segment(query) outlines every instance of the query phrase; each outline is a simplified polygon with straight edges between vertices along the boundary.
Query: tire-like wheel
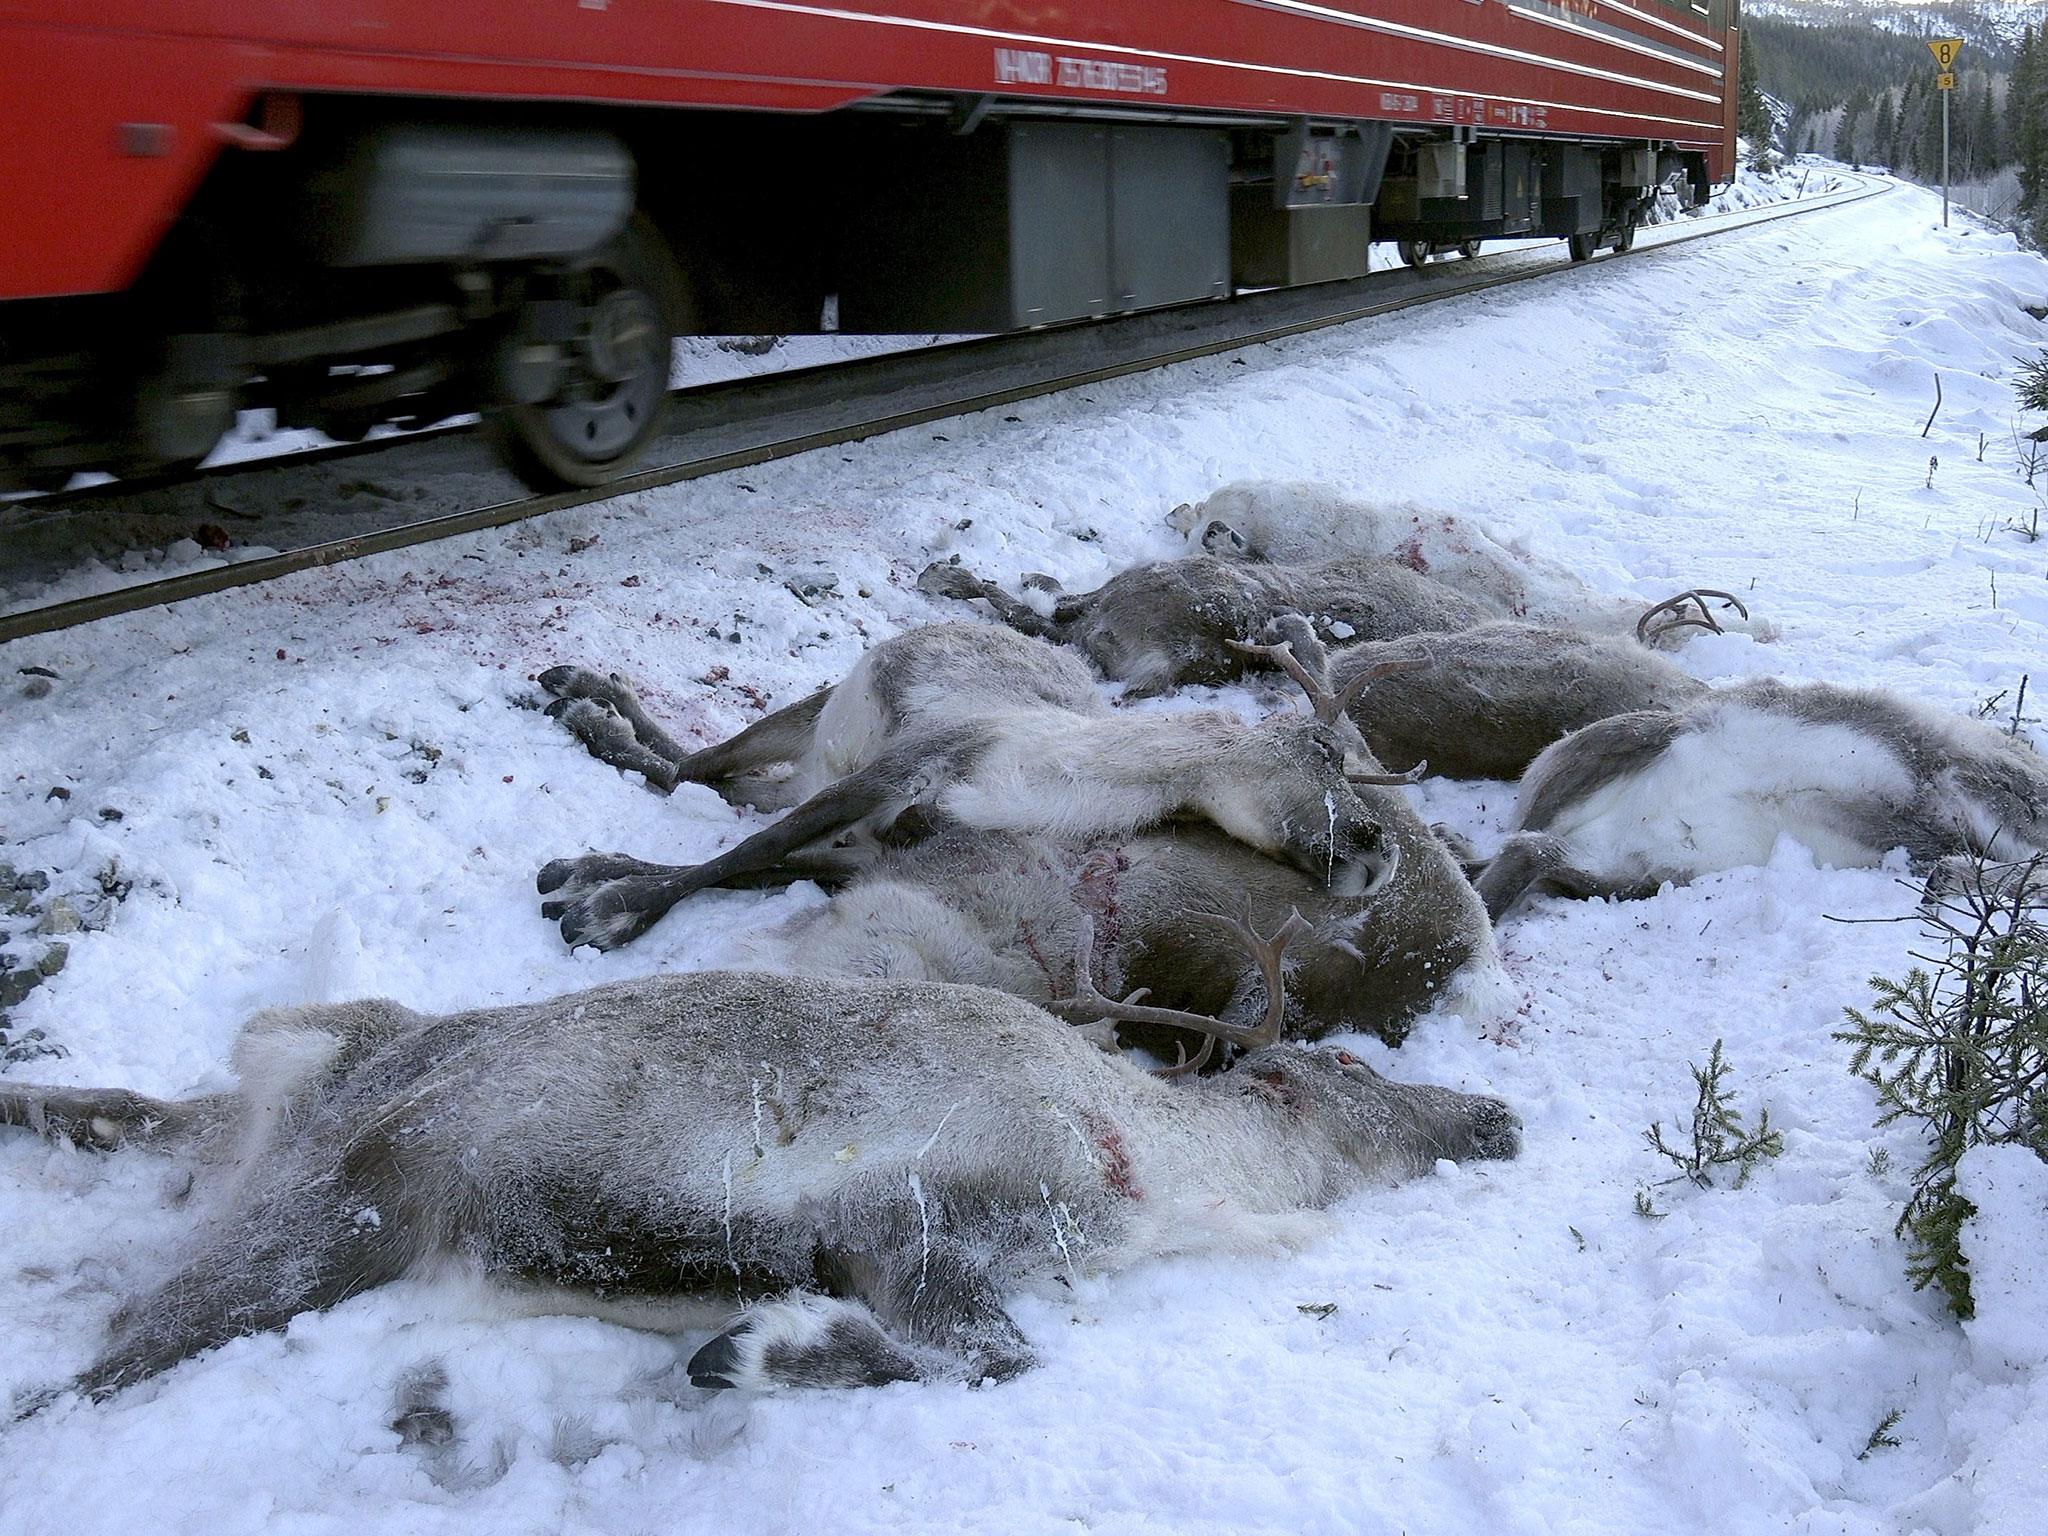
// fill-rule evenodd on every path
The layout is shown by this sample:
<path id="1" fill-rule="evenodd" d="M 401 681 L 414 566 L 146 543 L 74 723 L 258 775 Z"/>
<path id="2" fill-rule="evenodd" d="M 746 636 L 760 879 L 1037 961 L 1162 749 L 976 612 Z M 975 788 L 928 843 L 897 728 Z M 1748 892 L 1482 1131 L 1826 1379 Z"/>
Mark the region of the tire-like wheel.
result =
<path id="1" fill-rule="evenodd" d="M 574 263 L 562 286 L 579 301 L 578 332 L 561 384 L 552 398 L 536 404 L 506 406 L 493 414 L 493 420 L 515 469 L 537 486 L 599 486 L 629 471 L 660 428 L 665 415 L 674 339 L 690 320 L 686 285 L 665 240 L 645 217 L 636 214 L 617 238 Z"/>
<path id="2" fill-rule="evenodd" d="M 1575 263 L 1583 263 L 1591 260 L 1596 250 L 1596 234 L 1574 234 L 1568 237 L 1568 247 L 1571 260 Z"/>
<path id="3" fill-rule="evenodd" d="M 1460 242 L 1458 249 L 1460 256 L 1467 259 L 1475 258 L 1481 253 L 1482 242 L 1476 239 Z"/>
<path id="4" fill-rule="evenodd" d="M 1427 240 L 1403 240 L 1397 243 L 1397 251 L 1402 261 L 1411 268 L 1421 268 L 1428 259 L 1430 252 L 1430 245 Z"/>

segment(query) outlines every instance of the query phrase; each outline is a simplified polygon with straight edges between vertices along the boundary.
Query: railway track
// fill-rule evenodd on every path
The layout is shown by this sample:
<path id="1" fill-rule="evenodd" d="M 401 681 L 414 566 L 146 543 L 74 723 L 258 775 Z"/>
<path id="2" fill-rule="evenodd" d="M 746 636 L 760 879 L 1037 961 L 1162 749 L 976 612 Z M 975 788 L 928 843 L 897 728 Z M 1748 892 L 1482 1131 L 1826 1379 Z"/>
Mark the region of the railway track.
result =
<path id="1" fill-rule="evenodd" d="M 1574 270 L 1558 242 L 1479 257 L 1373 273 L 1364 278 L 1033 332 L 981 338 L 688 388 L 672 396 L 670 425 L 649 450 L 651 467 L 601 488 L 534 494 L 497 461 L 480 429 L 457 427 L 246 461 L 176 478 L 139 480 L 40 498 L 0 513 L 0 543 L 8 581 L 57 582 L 83 560 L 123 559 L 186 537 L 265 539 L 237 558 L 0 613 L 0 643 L 379 553 L 400 549 L 1144 371 Z M 1676 246 L 1886 195 L 1894 186 L 1876 178 L 1846 178 L 1858 184 L 1839 192 L 1643 230 L 1631 252 L 1601 256 L 1595 263 L 1651 258 Z"/>

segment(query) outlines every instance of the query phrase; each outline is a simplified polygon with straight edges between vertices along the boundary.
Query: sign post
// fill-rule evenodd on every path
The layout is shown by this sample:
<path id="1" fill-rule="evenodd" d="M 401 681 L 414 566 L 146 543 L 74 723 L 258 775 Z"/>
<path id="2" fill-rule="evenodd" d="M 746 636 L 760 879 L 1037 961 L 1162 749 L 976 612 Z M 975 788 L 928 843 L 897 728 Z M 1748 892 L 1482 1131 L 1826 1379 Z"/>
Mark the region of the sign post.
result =
<path id="1" fill-rule="evenodd" d="M 1949 226 L 1950 178 L 1950 98 L 1955 86 L 1954 61 L 1964 42 L 1958 38 L 1929 39 L 1928 45 L 1938 65 L 1937 87 L 1941 93 L 1942 111 L 1943 207 L 1943 228 Z"/>

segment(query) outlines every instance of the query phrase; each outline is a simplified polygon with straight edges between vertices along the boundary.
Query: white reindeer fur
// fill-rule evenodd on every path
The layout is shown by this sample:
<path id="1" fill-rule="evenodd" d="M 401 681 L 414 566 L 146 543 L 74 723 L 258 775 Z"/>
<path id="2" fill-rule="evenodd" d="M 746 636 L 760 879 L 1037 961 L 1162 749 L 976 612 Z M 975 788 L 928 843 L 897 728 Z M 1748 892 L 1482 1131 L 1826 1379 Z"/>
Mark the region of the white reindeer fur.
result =
<path id="1" fill-rule="evenodd" d="M 1497 616 L 1582 628 L 1597 633 L 1633 633 L 1644 606 L 1642 601 L 1597 593 L 1570 567 L 1494 535 L 1469 517 L 1406 502 L 1379 503 L 1356 498 L 1330 486 L 1311 482 L 1241 481 L 1225 485 L 1199 504 L 1176 509 L 1168 521 L 1189 539 L 1190 552 L 1230 553 L 1231 541 L 1205 537 L 1213 523 L 1224 523 L 1256 555 L 1280 563 L 1306 563 L 1350 554 L 1398 560 L 1491 608 Z M 1743 622 L 1729 614 L 1716 615 L 1766 639 L 1761 621 Z M 1674 643 L 1693 631 L 1671 631 Z"/>
<path id="2" fill-rule="evenodd" d="M 1923 869 L 1955 856 L 2021 857 L 2048 847 L 2048 765 L 2031 749 L 1984 724 L 1899 696 L 1820 683 L 1792 685 L 1764 679 L 1711 692 L 1681 711 L 1618 716 L 1566 737 L 1540 755 L 1524 777 L 1517 810 L 1517 833 L 1555 841 L 1546 866 L 1584 874 L 1593 888 L 1636 893 L 1715 871 L 1767 862 L 1781 837 L 1803 844 L 1825 866 L 1867 868 L 1901 847 Z M 1480 882 L 1496 915 L 1515 894 L 1513 878 L 1489 888 L 1490 871 Z"/>
<path id="3" fill-rule="evenodd" d="M 811 749 L 795 768 L 795 785 L 808 796 L 872 762 L 891 740 L 926 729 L 971 723 L 988 731 L 993 743 L 970 777 L 939 790 L 938 812 L 963 825 L 1071 837 L 1145 828 L 1186 805 L 1199 805 L 1225 832 L 1265 852 L 1276 847 L 1265 773 L 1246 773 L 1234 752 L 1250 734 L 1242 718 L 1221 710 L 1115 713 L 1102 700 L 1084 663 L 1069 652 L 984 626 L 955 625 L 965 643 L 934 644 L 936 626 L 867 652 L 825 703 Z M 922 669 L 902 668 L 895 656 L 915 645 Z M 1012 655 L 1029 657 L 1028 668 L 1005 664 Z M 886 684 L 876 675 L 887 666 L 896 671 Z"/>
<path id="4" fill-rule="evenodd" d="M 1680 736 L 1646 768 L 1602 786 L 1553 820 L 1546 830 L 1569 845 L 1579 866 L 1622 884 L 1690 878 L 1702 873 L 1767 862 L 1781 836 L 1800 842 L 1825 866 L 1854 867 L 1878 863 L 1886 852 L 1838 825 L 1830 813 L 1844 798 L 1866 796 L 1904 801 L 1914 791 L 1911 775 L 1895 754 L 1866 734 L 1837 724 L 1816 725 L 1726 703 L 1701 728 Z"/>

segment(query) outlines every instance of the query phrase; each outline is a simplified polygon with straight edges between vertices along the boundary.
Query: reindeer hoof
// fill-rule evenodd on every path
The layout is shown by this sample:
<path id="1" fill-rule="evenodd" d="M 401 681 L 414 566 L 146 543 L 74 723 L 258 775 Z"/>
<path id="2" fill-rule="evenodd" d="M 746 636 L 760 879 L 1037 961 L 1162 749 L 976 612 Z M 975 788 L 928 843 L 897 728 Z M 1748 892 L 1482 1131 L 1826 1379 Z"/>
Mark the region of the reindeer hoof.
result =
<path id="1" fill-rule="evenodd" d="M 972 573 L 959 565 L 956 557 L 946 560 L 935 561 L 922 571 L 916 581 L 917 589 L 929 595 L 959 598 L 971 598 L 978 595 L 979 583 Z"/>
<path id="2" fill-rule="evenodd" d="M 1019 1347 L 979 1352 L 970 1361 L 969 1385 L 1000 1384 L 1036 1368 L 1038 1362 L 1036 1356 L 1028 1348 Z"/>
<path id="3" fill-rule="evenodd" d="M 682 895 L 672 884 L 679 871 L 625 856 L 592 854 L 581 858 L 554 861 L 541 868 L 535 884 L 546 899 L 541 906 L 542 918 L 558 922 L 565 942 L 571 949 L 587 945 L 607 951 L 634 940 L 654 925 Z"/>
<path id="4" fill-rule="evenodd" d="M 622 855 L 592 855 L 549 862 L 538 873 L 535 886 L 544 899 L 540 908 L 543 919 L 558 922 L 565 943 L 572 949 L 586 944 L 604 951 L 615 948 L 645 932 L 668 908 L 657 904 L 651 912 L 645 897 L 646 875 L 663 873 L 662 868 Z"/>
<path id="5" fill-rule="evenodd" d="M 1481 1101 L 1473 1111 L 1471 1125 L 1474 1158 L 1485 1160 L 1513 1160 L 1520 1155 L 1522 1143 L 1522 1121 L 1513 1109 L 1498 1100 L 1487 1099 Z"/>
<path id="6" fill-rule="evenodd" d="M 1327 649 L 1311 620 L 1301 613 L 1288 613 L 1275 616 L 1260 630 L 1256 638 L 1257 643 L 1265 645 L 1286 644 L 1292 649 L 1296 659 L 1313 670 L 1328 667 Z"/>
<path id="7" fill-rule="evenodd" d="M 686 1367 L 692 1385 L 708 1390 L 731 1390 L 737 1388 L 742 1372 L 740 1343 L 752 1327 L 751 1322 L 743 1320 L 714 1338 L 693 1354 Z"/>
<path id="8" fill-rule="evenodd" d="M 545 670 L 539 677 L 539 684 L 545 692 L 558 699 L 589 698 L 614 701 L 617 689 L 621 686 L 616 676 L 581 666 L 561 665 Z"/>
<path id="9" fill-rule="evenodd" d="M 1444 823 L 1430 823 L 1429 830 L 1439 843 L 1462 865 L 1468 866 L 1481 862 L 1477 850 L 1468 837 Z"/>
<path id="10" fill-rule="evenodd" d="M 559 925 L 565 944 L 572 949 L 589 946 L 605 952 L 615 949 L 641 936 L 667 912 L 667 904 L 650 909 L 637 905 L 632 891 L 622 884 L 603 888 L 561 910 Z"/>
<path id="11" fill-rule="evenodd" d="M 544 713 L 560 722 L 596 756 L 605 761 L 638 747 L 637 736 L 631 723 L 608 701 L 588 698 L 561 698 L 548 705 Z"/>
<path id="12" fill-rule="evenodd" d="M 922 1379 L 924 1374 L 915 1358 L 882 1329 L 868 1309 L 847 1301 L 813 1295 L 798 1295 L 759 1304 L 693 1355 L 686 1367 L 693 1384 L 706 1389 L 764 1391 L 795 1387 L 851 1388 Z"/>
<path id="13" fill-rule="evenodd" d="M 617 853 L 607 854 L 592 853 L 577 857 L 551 861 L 542 867 L 536 878 L 536 891 L 543 895 L 559 892 L 556 905 L 573 901 L 611 882 L 631 877 L 664 875 L 674 872 L 671 868 Z"/>

